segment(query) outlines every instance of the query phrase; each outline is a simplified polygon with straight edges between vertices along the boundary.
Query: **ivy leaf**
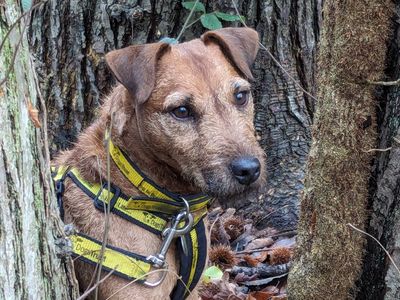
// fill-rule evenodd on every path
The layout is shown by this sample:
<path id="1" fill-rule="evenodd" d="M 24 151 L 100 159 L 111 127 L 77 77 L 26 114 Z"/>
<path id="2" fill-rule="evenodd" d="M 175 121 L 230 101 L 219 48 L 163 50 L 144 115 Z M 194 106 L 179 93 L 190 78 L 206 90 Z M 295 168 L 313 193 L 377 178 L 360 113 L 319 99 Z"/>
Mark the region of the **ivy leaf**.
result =
<path id="1" fill-rule="evenodd" d="M 215 266 L 212 266 L 208 268 L 204 271 L 203 278 L 204 282 L 208 283 L 212 281 L 211 280 L 221 279 L 223 277 L 223 273 L 219 268 Z"/>
<path id="2" fill-rule="evenodd" d="M 208 13 L 210 14 L 205 14 L 201 15 L 200 19 L 203 26 L 208 29 L 213 30 L 217 29 L 222 28 L 222 24 L 221 23 L 214 13 Z"/>
<path id="3" fill-rule="evenodd" d="M 195 12 L 199 12 L 199 11 L 204 13 L 206 12 L 204 4 L 198 1 L 196 5 L 196 1 L 189 1 L 187 2 L 182 2 L 182 6 L 188 10 L 190 10 L 194 9 Z"/>
<path id="4" fill-rule="evenodd" d="M 217 11 L 215 14 L 218 18 L 222 20 L 231 22 L 234 21 L 238 21 L 243 20 L 244 22 L 244 17 L 242 16 L 237 15 L 233 15 Z"/>

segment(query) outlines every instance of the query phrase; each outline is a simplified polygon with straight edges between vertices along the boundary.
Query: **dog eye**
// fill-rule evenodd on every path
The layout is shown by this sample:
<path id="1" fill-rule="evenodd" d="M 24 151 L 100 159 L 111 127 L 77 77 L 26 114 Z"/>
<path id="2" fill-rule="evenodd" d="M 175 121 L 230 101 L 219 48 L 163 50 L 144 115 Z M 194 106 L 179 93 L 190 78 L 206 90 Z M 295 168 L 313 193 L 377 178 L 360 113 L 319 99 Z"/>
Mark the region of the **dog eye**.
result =
<path id="1" fill-rule="evenodd" d="M 187 119 L 193 116 L 192 112 L 191 112 L 190 108 L 189 108 L 185 106 L 179 106 L 171 111 L 171 113 L 175 118 L 180 119 Z"/>
<path id="2" fill-rule="evenodd" d="M 242 106 L 246 104 L 248 100 L 248 91 L 242 91 L 234 94 L 235 104 Z"/>

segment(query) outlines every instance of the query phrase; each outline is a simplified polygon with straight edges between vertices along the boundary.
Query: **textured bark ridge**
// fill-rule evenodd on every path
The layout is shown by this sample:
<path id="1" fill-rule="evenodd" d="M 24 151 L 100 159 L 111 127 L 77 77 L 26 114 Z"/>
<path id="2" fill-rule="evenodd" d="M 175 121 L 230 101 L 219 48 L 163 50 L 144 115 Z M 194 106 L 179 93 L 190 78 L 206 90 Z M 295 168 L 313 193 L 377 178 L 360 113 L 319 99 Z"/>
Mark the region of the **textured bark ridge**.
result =
<path id="1" fill-rule="evenodd" d="M 308 154 L 311 137 L 310 125 L 314 107 L 313 100 L 305 96 L 301 89 L 274 63 L 269 55 L 261 49 L 254 70 L 256 76 L 255 87 L 256 110 L 255 121 L 256 130 L 260 138 L 260 142 L 266 152 L 267 158 L 267 171 L 268 183 L 261 196 L 256 199 L 250 198 L 246 201 L 239 201 L 233 205 L 242 209 L 243 214 L 249 217 L 253 216 L 258 219 L 261 227 L 269 225 L 282 229 L 296 228 L 298 213 L 299 194 L 303 187 L 305 164 Z M 257 6 L 252 7 L 246 12 L 250 5 L 243 5 L 242 14 L 246 16 L 255 15 L 254 19 L 248 17 L 248 25 L 255 27 L 260 34 L 261 41 L 272 53 L 295 80 L 311 93 L 315 94 L 314 70 L 315 66 L 314 61 L 319 33 L 321 7 L 320 1 L 257 1 Z"/>
<path id="2" fill-rule="evenodd" d="M 325 1 L 318 67 L 319 98 L 313 131 L 313 141 L 308 162 L 308 171 L 305 182 L 304 197 L 301 204 L 297 255 L 289 277 L 289 299 L 347 299 L 360 272 L 363 252 L 364 236 L 346 226 L 350 223 L 363 230 L 366 219 L 366 207 L 368 196 L 368 182 L 372 155 L 368 150 L 376 147 L 376 128 L 374 87 L 361 83 L 367 80 L 376 80 L 382 77 L 384 70 L 387 38 L 389 36 L 392 5 L 391 1 L 355 1 Z"/>
<path id="3" fill-rule="evenodd" d="M 368 232 L 378 239 L 389 252 L 399 267 L 400 265 L 400 150 L 400 86 L 395 86 L 381 89 L 382 100 L 378 111 L 379 139 L 379 144 L 378 148 L 383 149 L 391 148 L 392 150 L 378 153 L 374 166 L 373 179 L 370 183 L 371 207 L 371 214 L 368 224 Z M 362 300 L 387 299 L 400 299 L 400 276 L 388 259 L 383 251 L 375 241 L 368 239 L 366 257 L 365 255 L 363 273 L 359 283 L 359 293 L 357 299 Z M 400 78 L 400 45 L 399 32 L 400 28 L 398 23 L 389 48 L 388 61 L 387 80 L 395 80 Z M 400 6 L 397 2 L 396 13 L 400 13 Z"/>
<path id="4" fill-rule="evenodd" d="M 176 37 L 181 29 L 188 12 L 182 8 L 181 1 L 114 1 L 110 0 L 72 1 L 51 0 L 33 16 L 30 32 L 31 46 L 38 65 L 42 88 L 49 110 L 50 147 L 52 153 L 71 146 L 79 132 L 91 122 L 103 96 L 107 93 L 114 82 L 104 64 L 104 54 L 111 50 L 129 45 L 156 41 L 165 36 Z M 256 126 L 260 141 L 267 153 L 269 183 L 261 195 L 227 204 L 241 208 L 243 213 L 260 219 L 259 225 L 272 225 L 282 228 L 294 227 L 297 221 L 299 191 L 303 188 L 304 164 L 309 150 L 311 117 L 314 104 L 312 100 L 305 97 L 303 93 L 271 59 L 265 51 L 261 50 L 255 65 Z M 294 0 L 278 1 L 237 1 L 241 13 L 249 26 L 257 29 L 263 42 L 298 82 L 311 92 L 315 92 L 314 75 L 314 61 L 321 9 L 320 1 Z M 231 1 L 205 1 L 207 12 L 218 11 L 235 13 Z M 204 30 L 198 22 L 184 33 L 183 41 L 199 36 Z M 240 26 L 236 23 L 225 23 L 224 26 Z"/>
<path id="5" fill-rule="evenodd" d="M 31 115 L 36 104 L 36 92 L 33 69 L 29 57 L 28 43 L 24 31 L 26 24 L 26 17 L 14 28 L 9 36 L 5 41 L 4 47 L 0 55 L 0 79 L 6 77 L 6 70 L 10 69 L 7 82 L 0 87 L 0 126 L 1 130 L 0 141 L 0 299 L 69 299 L 77 297 L 77 290 L 73 288 L 73 281 L 68 275 L 68 270 L 61 259 L 56 257 L 55 240 L 55 235 L 61 235 L 57 213 L 50 188 L 49 158 L 45 159 L 43 140 L 43 131 L 45 127 L 42 119 L 42 129 L 35 128 Z M 0 41 L 3 41 L 6 34 L 21 12 L 17 3 L 11 0 L 4 7 L 0 7 Z M 12 57 L 18 47 L 19 49 L 14 63 Z M 28 108 L 31 100 L 33 108 Z"/>

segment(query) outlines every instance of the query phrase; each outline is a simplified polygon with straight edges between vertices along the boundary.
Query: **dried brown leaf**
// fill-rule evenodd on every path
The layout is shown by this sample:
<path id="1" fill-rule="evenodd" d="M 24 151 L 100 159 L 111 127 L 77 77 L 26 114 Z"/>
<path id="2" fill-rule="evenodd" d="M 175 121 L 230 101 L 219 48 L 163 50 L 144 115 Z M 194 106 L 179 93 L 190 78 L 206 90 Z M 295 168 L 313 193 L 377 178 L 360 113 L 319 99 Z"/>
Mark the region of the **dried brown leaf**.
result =
<path id="1" fill-rule="evenodd" d="M 243 259 L 247 264 L 248 265 L 252 267 L 256 267 L 258 265 L 259 261 L 250 255 L 245 255 L 243 258 Z"/>
<path id="2" fill-rule="evenodd" d="M 252 242 L 247 245 L 245 249 L 248 250 L 250 250 L 262 248 L 270 246 L 274 243 L 274 240 L 271 238 L 257 238 L 259 239 L 254 239 Z"/>
<path id="3" fill-rule="evenodd" d="M 245 274 L 246 273 L 239 273 L 235 276 L 234 281 L 238 283 L 242 282 L 251 281 L 257 278 L 258 274 L 254 274 L 250 276 Z"/>
<path id="4" fill-rule="evenodd" d="M 273 295 L 274 297 L 275 293 L 271 293 L 267 291 L 254 291 L 256 292 L 252 292 L 248 295 L 250 295 L 254 298 L 252 299 L 261 300 L 269 300 Z"/>
<path id="5" fill-rule="evenodd" d="M 33 123 L 36 128 L 40 128 L 41 127 L 41 123 L 39 119 L 39 112 L 32 104 L 30 100 L 31 99 L 26 98 L 26 102 L 28 110 L 29 117 Z"/>

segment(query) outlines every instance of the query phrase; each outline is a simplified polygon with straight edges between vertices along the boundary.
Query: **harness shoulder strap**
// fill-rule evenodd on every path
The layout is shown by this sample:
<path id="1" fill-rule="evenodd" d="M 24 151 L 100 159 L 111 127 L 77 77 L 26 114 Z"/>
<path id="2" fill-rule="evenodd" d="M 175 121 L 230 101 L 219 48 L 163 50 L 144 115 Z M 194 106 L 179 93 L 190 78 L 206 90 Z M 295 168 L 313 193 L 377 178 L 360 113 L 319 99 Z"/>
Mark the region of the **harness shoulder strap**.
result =
<path id="1" fill-rule="evenodd" d="M 112 271 L 120 277 L 130 280 L 138 279 L 139 282 L 144 282 L 145 276 L 150 270 L 152 266 L 146 259 L 146 257 L 112 246 L 106 245 L 104 252 L 103 259 L 102 268 L 108 272 Z M 81 233 L 70 236 L 73 247 L 73 253 L 72 255 L 89 264 L 96 265 L 100 262 L 100 255 L 102 247 L 102 242 Z"/>
<path id="2" fill-rule="evenodd" d="M 171 295 L 171 300 L 178 300 L 185 299 L 188 295 L 194 288 L 200 280 L 206 264 L 207 254 L 207 239 L 206 237 L 204 220 L 203 219 L 188 233 L 180 238 L 181 243 L 178 243 L 178 249 L 180 258 L 180 266 L 179 273 L 181 277 Z"/>

